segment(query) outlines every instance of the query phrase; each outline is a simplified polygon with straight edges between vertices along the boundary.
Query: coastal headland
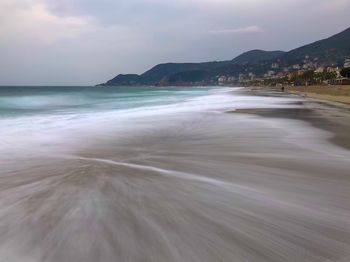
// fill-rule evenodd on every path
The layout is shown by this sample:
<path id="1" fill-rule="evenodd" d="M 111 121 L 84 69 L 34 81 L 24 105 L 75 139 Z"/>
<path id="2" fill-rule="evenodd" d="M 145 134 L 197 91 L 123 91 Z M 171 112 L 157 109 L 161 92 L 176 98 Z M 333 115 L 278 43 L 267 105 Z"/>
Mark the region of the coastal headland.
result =
<path id="1" fill-rule="evenodd" d="M 325 84 L 338 85 L 350 84 L 350 28 L 330 37 L 286 52 L 277 50 L 278 51 L 253 50 L 245 52 L 231 60 L 196 63 L 170 63 L 158 64 L 142 74 L 121 74 L 100 85 L 104 86 L 145 86 L 149 85 L 164 86 L 211 86 L 215 85 L 256 86 L 274 86 L 278 84 L 299 86 L 304 85 L 321 85 Z"/>

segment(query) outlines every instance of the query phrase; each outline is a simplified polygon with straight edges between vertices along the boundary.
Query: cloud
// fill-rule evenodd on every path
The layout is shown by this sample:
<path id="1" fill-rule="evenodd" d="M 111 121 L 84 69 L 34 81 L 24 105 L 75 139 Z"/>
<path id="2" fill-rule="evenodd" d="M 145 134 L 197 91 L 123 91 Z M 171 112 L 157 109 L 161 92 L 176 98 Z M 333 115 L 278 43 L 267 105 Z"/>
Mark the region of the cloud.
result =
<path id="1" fill-rule="evenodd" d="M 161 62 L 201 61 L 230 59 L 242 52 L 252 49 L 278 49 L 287 50 L 323 38 L 349 27 L 349 18 L 350 0 L 285 0 L 281 1 L 271 0 L 0 0 L 0 84 L 95 84 L 108 79 L 119 73 L 140 73 Z"/>
<path id="2" fill-rule="evenodd" d="M 127 70 L 134 70 L 130 67 L 126 67 L 128 57 L 143 45 L 148 42 L 147 36 L 132 28 L 118 25 L 102 26 L 93 16 L 72 14 L 61 16 L 52 11 L 40 1 L 28 1 L 24 2 L 13 0 L 9 1 L 1 0 L 0 5 L 0 29 L 0 84 L 71 84 L 91 84 L 103 81 L 118 69 L 117 63 L 124 65 Z"/>
<path id="3" fill-rule="evenodd" d="M 28 4 L 17 8 L 11 9 L 9 5 L 3 5 L 2 7 L 8 7 L 7 13 L 11 15 L 6 17 L 1 21 L 0 30 L 1 34 L 0 37 L 3 42 L 34 41 L 38 44 L 50 44 L 59 40 L 63 40 L 69 38 L 77 38 L 82 33 L 90 28 L 92 24 L 91 18 L 83 17 L 73 17 L 75 16 L 61 17 L 57 16 L 48 10 L 44 4 L 33 2 L 33 4 L 29 5 Z"/>
<path id="4" fill-rule="evenodd" d="M 236 34 L 253 33 L 260 33 L 264 31 L 261 27 L 254 25 L 255 26 L 250 26 L 238 28 L 232 29 L 228 29 L 210 30 L 209 32 L 213 34 Z"/>

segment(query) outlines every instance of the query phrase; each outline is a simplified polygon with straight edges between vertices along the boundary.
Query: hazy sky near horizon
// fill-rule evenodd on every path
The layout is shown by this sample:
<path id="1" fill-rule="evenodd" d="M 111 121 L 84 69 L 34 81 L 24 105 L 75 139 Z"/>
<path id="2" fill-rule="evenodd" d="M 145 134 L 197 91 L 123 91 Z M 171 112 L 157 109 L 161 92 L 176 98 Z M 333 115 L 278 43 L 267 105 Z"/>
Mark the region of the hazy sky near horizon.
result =
<path id="1" fill-rule="evenodd" d="M 304 44 L 327 37 L 343 30 L 350 26 L 350 0 L 0 0 L 0 85 L 86 85 L 102 83 L 120 73 L 141 73 L 156 64 L 164 62 L 195 62 L 231 59 L 243 52 L 252 49 L 279 50 L 289 50 Z"/>

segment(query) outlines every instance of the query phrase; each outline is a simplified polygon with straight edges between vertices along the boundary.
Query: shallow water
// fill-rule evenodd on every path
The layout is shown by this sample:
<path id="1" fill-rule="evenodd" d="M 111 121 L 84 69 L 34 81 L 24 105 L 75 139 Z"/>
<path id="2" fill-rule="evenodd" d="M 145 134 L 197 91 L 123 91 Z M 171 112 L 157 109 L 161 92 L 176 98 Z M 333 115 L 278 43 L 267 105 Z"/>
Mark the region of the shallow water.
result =
<path id="1" fill-rule="evenodd" d="M 2 136 L 0 182 L 0 257 L 5 261 L 242 261 L 350 261 L 350 156 L 349 152 L 328 142 L 332 134 L 315 128 L 305 122 L 280 118 L 266 118 L 242 114 L 227 114 L 226 111 L 241 108 L 297 108 L 297 98 L 261 97 L 247 96 L 238 90 L 209 88 L 195 89 L 107 90 L 80 88 L 78 92 L 70 90 L 48 93 L 42 90 L 26 93 L 18 100 L 17 96 L 2 95 L 2 110 L 0 131 Z M 27 108 L 23 114 L 15 110 L 22 106 Z M 20 101 L 30 101 L 24 106 Z"/>

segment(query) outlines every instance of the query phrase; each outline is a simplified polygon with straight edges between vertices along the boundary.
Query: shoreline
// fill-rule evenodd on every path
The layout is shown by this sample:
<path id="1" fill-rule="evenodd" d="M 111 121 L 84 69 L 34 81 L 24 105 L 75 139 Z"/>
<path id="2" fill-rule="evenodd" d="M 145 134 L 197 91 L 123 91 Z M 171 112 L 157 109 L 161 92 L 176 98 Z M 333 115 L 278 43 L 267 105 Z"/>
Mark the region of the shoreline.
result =
<path id="1" fill-rule="evenodd" d="M 324 100 L 343 103 L 350 104 L 350 86 L 309 86 L 307 87 L 286 87 L 286 91 L 290 93 L 302 95 L 308 97 L 315 99 Z"/>
<path id="2" fill-rule="evenodd" d="M 270 118 L 279 118 L 299 120 L 306 122 L 315 127 L 332 133 L 334 136 L 327 140 L 350 151 L 350 105 L 339 101 L 324 99 L 316 99 L 315 97 L 301 96 L 301 93 L 287 92 L 282 92 L 276 93 L 276 90 L 258 89 L 248 90 L 248 94 L 260 96 L 274 96 L 287 97 L 291 95 L 298 95 L 304 100 L 300 102 L 301 108 L 279 108 L 271 109 L 273 108 L 265 109 L 257 108 L 243 109 L 239 109 L 232 111 L 228 111 L 231 113 L 238 113 L 254 115 Z"/>
<path id="3" fill-rule="evenodd" d="M 313 86 L 302 86 L 298 87 L 294 86 L 285 86 L 285 92 L 287 93 L 299 95 L 303 97 L 306 97 L 319 100 L 330 101 L 348 104 L 350 104 L 350 85 L 335 85 L 327 86 L 315 85 Z M 245 87 L 249 90 L 254 91 L 281 91 L 281 87 L 261 86 L 253 86 L 251 87 Z"/>

